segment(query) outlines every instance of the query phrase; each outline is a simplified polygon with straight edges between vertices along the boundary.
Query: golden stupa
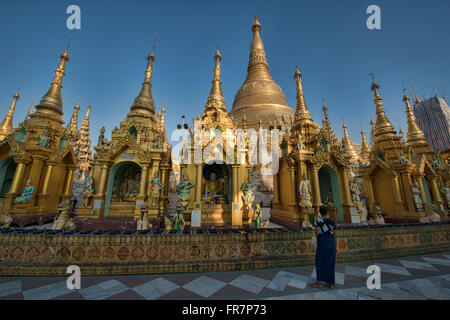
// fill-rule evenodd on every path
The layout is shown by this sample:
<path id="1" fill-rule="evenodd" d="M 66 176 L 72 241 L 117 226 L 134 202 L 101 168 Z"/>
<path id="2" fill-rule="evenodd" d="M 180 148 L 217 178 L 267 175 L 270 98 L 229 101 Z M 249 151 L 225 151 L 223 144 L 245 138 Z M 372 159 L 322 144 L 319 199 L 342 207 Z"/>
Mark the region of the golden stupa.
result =
<path id="1" fill-rule="evenodd" d="M 257 128 L 261 119 L 262 126 L 266 126 L 273 122 L 282 123 L 283 115 L 286 120 L 294 119 L 294 110 L 288 106 L 285 96 L 281 88 L 273 79 L 270 73 L 263 42 L 260 35 L 261 25 L 255 15 L 255 19 L 252 27 L 253 33 L 253 40 L 251 44 L 247 78 L 242 86 L 236 94 L 230 116 L 237 121 L 238 126 L 242 126 L 244 114 L 246 115 L 248 128 Z"/>

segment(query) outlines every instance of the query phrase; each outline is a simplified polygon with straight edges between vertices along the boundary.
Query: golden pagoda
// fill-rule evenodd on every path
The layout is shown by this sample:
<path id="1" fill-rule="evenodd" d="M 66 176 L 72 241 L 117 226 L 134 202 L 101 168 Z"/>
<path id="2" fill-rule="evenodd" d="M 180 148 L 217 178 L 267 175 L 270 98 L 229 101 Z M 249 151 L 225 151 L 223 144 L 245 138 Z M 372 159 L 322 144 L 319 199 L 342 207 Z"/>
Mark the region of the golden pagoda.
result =
<path id="1" fill-rule="evenodd" d="M 288 106 L 287 101 L 283 92 L 279 85 L 274 81 L 270 73 L 263 42 L 260 35 L 261 25 L 255 14 L 254 22 L 252 26 L 253 38 L 250 48 L 250 54 L 248 66 L 248 74 L 242 86 L 236 94 L 230 115 L 237 123 L 239 127 L 242 127 L 244 114 L 246 115 L 248 128 L 257 128 L 261 119 L 261 124 L 265 127 L 269 126 L 269 121 L 276 121 L 281 124 L 283 116 L 287 120 L 294 117 L 294 110 Z"/>
<path id="2" fill-rule="evenodd" d="M 369 160 L 370 150 L 371 152 L 371 150 L 366 138 L 364 129 L 361 129 L 362 144 L 361 145 L 360 158 L 364 164 L 365 163 Z"/>
<path id="3" fill-rule="evenodd" d="M 357 154 L 349 137 L 347 129 L 347 126 L 344 122 L 343 127 L 344 132 L 343 145 L 345 153 L 349 156 L 349 159 L 352 164 L 358 163 L 359 158 Z"/>
<path id="4" fill-rule="evenodd" d="M 383 101 L 378 91 L 379 87 L 372 76 L 372 83 L 371 88 L 374 93 L 374 99 L 377 117 L 372 129 L 373 135 L 373 145 L 371 150 L 368 164 L 361 169 L 365 191 L 370 212 L 374 212 L 376 204 L 381 210 L 383 215 L 398 218 L 418 219 L 423 217 L 426 206 L 432 203 L 440 207 L 440 215 L 446 214 L 441 207 L 442 202 L 437 185 L 437 175 L 430 162 L 430 149 L 415 121 L 408 98 L 405 92 L 403 99 L 405 103 L 408 126 L 406 145 L 397 134 L 393 126 L 386 116 L 383 105 Z"/>
<path id="5" fill-rule="evenodd" d="M 9 109 L 7 114 L 4 119 L 0 125 L 0 141 L 4 140 L 7 136 L 13 132 L 13 116 L 17 101 L 20 97 L 19 96 L 19 87 L 17 91 L 13 96 L 13 101 Z"/>
<path id="6" fill-rule="evenodd" d="M 349 185 L 349 179 L 351 175 L 350 157 L 342 146 L 341 141 L 335 135 L 328 117 L 327 106 L 323 102 L 323 110 L 324 114 L 322 127 L 313 121 L 306 106 L 303 90 L 301 73 L 297 68 L 294 75 L 297 89 L 297 105 L 294 122 L 291 130 L 284 135 L 282 145 L 282 156 L 280 160 L 278 173 L 274 175 L 274 189 L 273 208 L 271 212 L 271 221 L 288 226 L 298 226 L 308 224 L 308 216 L 317 214 L 320 205 L 328 205 L 332 218 L 339 221 L 354 222 L 353 215 L 358 215 L 351 200 Z"/>
<path id="7" fill-rule="evenodd" d="M 191 227 L 231 225 L 237 227 L 250 223 L 252 216 L 252 209 L 243 205 L 243 195 L 241 186 L 247 181 L 250 167 L 246 165 L 247 161 L 245 142 L 240 146 L 234 144 L 236 125 L 228 114 L 221 86 L 221 70 L 220 65 L 222 57 L 218 48 L 214 56 L 215 63 L 214 76 L 210 92 L 203 113 L 194 122 L 194 129 L 191 134 L 193 144 L 184 148 L 184 152 L 188 154 L 189 161 L 180 163 L 181 172 L 180 180 L 183 185 L 193 184 L 192 195 L 185 199 L 186 203 L 184 210 L 186 220 L 190 223 Z M 243 118 L 244 128 L 246 123 L 244 113 Z"/>
<path id="8" fill-rule="evenodd" d="M 167 208 L 169 181 L 169 177 L 171 169 L 171 147 L 164 151 L 164 139 L 165 131 L 158 130 L 155 114 L 155 106 L 151 89 L 151 83 L 155 58 L 154 51 L 147 58 L 148 63 L 142 88 L 125 119 L 120 123 L 120 127 L 112 131 L 111 142 L 104 138 L 104 128 L 102 128 L 98 143 L 94 148 L 96 152 L 92 162 L 94 191 L 91 199 L 86 202 L 86 206 L 79 208 L 78 215 L 82 217 L 95 218 L 137 218 L 142 205 L 146 202 L 149 209 L 148 214 L 150 219 L 154 219 Z"/>
<path id="9" fill-rule="evenodd" d="M 16 223 L 20 225 L 36 222 L 42 223 L 51 218 L 58 210 L 58 204 L 63 200 L 71 197 L 71 190 L 74 171 L 77 163 L 72 147 L 68 141 L 61 117 L 63 113 L 63 104 L 61 96 L 62 81 L 65 74 L 65 67 L 69 58 L 68 49 L 60 57 L 60 62 L 49 90 L 43 97 L 33 113 L 0 143 L 0 166 L 4 172 L 0 181 L 1 195 L 4 199 L 2 211 L 15 216 Z"/>

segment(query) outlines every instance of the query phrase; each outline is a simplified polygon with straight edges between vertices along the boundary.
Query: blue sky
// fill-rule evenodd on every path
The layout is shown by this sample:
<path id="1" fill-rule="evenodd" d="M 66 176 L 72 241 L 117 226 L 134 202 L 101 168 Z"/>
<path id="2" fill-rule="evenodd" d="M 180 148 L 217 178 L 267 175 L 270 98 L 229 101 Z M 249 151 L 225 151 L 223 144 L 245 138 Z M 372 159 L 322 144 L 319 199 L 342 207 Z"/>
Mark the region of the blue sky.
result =
<path id="1" fill-rule="evenodd" d="M 170 1 L 107 1 L 101 0 L 79 1 L 40 1 L 2 0 L 0 4 L 0 92 L 1 119 L 5 115 L 17 86 L 21 83 L 21 98 L 17 106 L 14 119 L 15 126 L 24 119 L 32 99 L 36 105 L 48 88 L 59 60 L 57 56 L 64 51 L 68 39 L 73 38 L 62 93 L 64 104 L 64 121 L 69 120 L 77 100 L 81 97 L 80 122 L 84 116 L 88 104 L 92 104 L 91 119 L 91 137 L 95 146 L 101 126 L 106 126 L 107 137 L 126 115 L 143 82 L 147 56 L 152 50 L 155 32 L 159 32 L 153 80 L 153 95 L 156 105 L 164 104 L 167 111 L 167 131 L 171 132 L 184 114 L 190 121 L 202 112 L 210 89 L 213 71 L 213 58 L 218 38 L 223 58 L 222 63 L 223 90 L 227 106 L 230 111 L 235 94 L 245 80 L 252 32 L 251 27 L 255 10 L 262 25 L 262 35 L 272 76 L 283 89 L 290 106 L 295 108 L 294 49 L 302 74 L 307 104 L 315 121 L 321 122 L 322 96 L 326 99 L 330 117 L 336 133 L 342 137 L 342 119 L 348 123 L 350 138 L 360 143 L 361 126 L 369 131 L 370 112 L 375 114 L 368 73 L 372 70 L 381 86 L 380 90 L 388 117 L 398 130 L 398 122 L 405 131 L 406 124 L 402 99 L 402 81 L 407 86 L 414 84 L 416 89 L 428 97 L 432 95 L 431 86 L 443 89 L 450 84 L 450 2 L 446 0 L 413 1 L 409 0 L 382 1 L 370 0 L 314 1 L 306 0 L 284 1 Z M 67 30 L 66 25 L 66 9 L 71 3 L 81 7 L 81 30 Z M 366 9 L 372 3 L 381 7 L 381 30 L 367 30 L 366 25 Z"/>

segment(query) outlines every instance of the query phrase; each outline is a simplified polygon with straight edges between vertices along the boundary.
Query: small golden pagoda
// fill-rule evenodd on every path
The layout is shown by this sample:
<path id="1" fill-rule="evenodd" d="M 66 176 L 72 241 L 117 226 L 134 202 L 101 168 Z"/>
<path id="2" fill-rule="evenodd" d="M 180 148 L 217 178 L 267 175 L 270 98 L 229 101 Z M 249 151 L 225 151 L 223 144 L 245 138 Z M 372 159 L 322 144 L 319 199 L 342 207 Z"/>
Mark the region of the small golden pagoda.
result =
<path id="1" fill-rule="evenodd" d="M 343 144 L 335 135 L 328 117 L 327 106 L 323 103 L 324 118 L 322 127 L 313 121 L 306 105 L 304 97 L 301 73 L 297 67 L 294 75 L 297 89 L 297 103 L 294 121 L 291 131 L 284 135 L 282 145 L 282 155 L 278 172 L 274 177 L 274 191 L 273 208 L 271 212 L 271 221 L 284 225 L 295 226 L 304 225 L 308 220 L 308 215 L 317 214 L 319 207 L 324 204 L 329 206 L 331 215 L 335 220 L 352 222 L 352 215 L 357 215 L 351 200 L 349 185 L 349 179 L 351 175 L 350 161 L 351 155 L 347 153 Z"/>
<path id="2" fill-rule="evenodd" d="M 13 132 L 13 116 L 15 109 L 17 101 L 20 97 L 19 96 L 19 87 L 17 91 L 13 96 L 13 101 L 9 109 L 7 114 L 4 119 L 0 125 L 0 141 L 4 140 L 7 136 Z"/>
<path id="3" fill-rule="evenodd" d="M 164 144 L 165 131 L 158 130 L 155 114 L 155 106 L 151 89 L 151 81 L 153 73 L 153 65 L 155 60 L 154 51 L 147 58 L 148 63 L 142 88 L 125 119 L 120 123 L 120 127 L 113 130 L 110 142 L 104 138 L 104 128 L 102 128 L 98 143 L 94 148 L 96 153 L 92 162 L 93 170 L 93 176 L 94 194 L 84 207 L 79 208 L 78 215 L 82 217 L 95 218 L 137 218 L 142 205 L 146 202 L 149 208 L 148 215 L 150 219 L 156 218 L 160 212 L 164 211 L 167 207 L 169 183 L 169 177 L 171 169 L 171 148 L 164 149 Z"/>
<path id="4" fill-rule="evenodd" d="M 362 162 L 363 163 L 367 163 L 369 159 L 370 152 L 371 150 L 369 145 L 367 141 L 364 129 L 361 129 L 362 144 L 361 145 L 360 158 Z"/>
<path id="5" fill-rule="evenodd" d="M 354 164 L 358 163 L 359 159 L 359 158 L 357 154 L 349 137 L 348 130 L 347 131 L 347 126 L 344 122 L 343 127 L 344 135 L 343 142 L 344 152 L 349 155 L 349 161 L 353 164 Z"/>
<path id="6" fill-rule="evenodd" d="M 34 112 L 0 143 L 0 166 L 2 171 L 0 185 L 2 191 L 0 196 L 4 198 L 2 211 L 15 215 L 15 221 L 20 225 L 35 222 L 43 222 L 50 216 L 57 213 L 58 204 L 63 200 L 71 197 L 71 190 L 73 175 L 77 162 L 72 147 L 68 141 L 61 117 L 63 113 L 63 104 L 61 96 L 62 81 L 65 74 L 65 65 L 69 61 L 68 48 L 60 57 L 60 63 L 55 72 L 55 76 L 50 88 L 36 107 L 36 111 Z"/>
<path id="7" fill-rule="evenodd" d="M 250 166 L 246 165 L 248 158 L 245 147 L 245 142 L 240 146 L 235 144 L 235 134 L 236 126 L 228 115 L 222 91 L 220 75 L 221 74 L 220 63 L 222 57 L 218 48 L 214 56 L 215 61 L 214 76 L 209 96 L 206 103 L 204 112 L 194 122 L 194 129 L 191 134 L 193 144 L 184 148 L 189 160 L 180 163 L 180 183 L 177 190 L 182 198 L 183 186 L 193 184 L 192 197 L 188 191 L 189 197 L 184 199 L 186 203 L 184 210 L 185 216 L 191 227 L 231 225 L 237 227 L 250 223 L 252 216 L 252 208 L 243 208 L 243 194 L 241 187 L 248 180 Z M 245 116 L 243 116 L 243 123 L 245 132 Z M 242 155 L 239 161 L 237 155 Z"/>
<path id="8" fill-rule="evenodd" d="M 430 157 L 433 153 L 429 147 L 422 133 L 415 122 L 407 94 L 405 93 L 403 99 L 405 103 L 408 123 L 408 130 L 406 143 L 397 135 L 393 126 L 386 116 L 383 105 L 383 101 L 378 91 L 379 87 L 372 75 L 372 84 L 371 89 L 374 93 L 374 101 L 376 108 L 376 121 L 372 127 L 373 143 L 368 163 L 360 169 L 362 176 L 370 213 L 378 205 L 384 215 L 396 218 L 404 218 L 417 219 L 422 218 L 427 205 L 433 203 L 439 207 L 441 215 L 447 214 L 442 210 L 442 202 L 437 185 L 437 177 L 436 172 L 432 166 Z"/>
<path id="9" fill-rule="evenodd" d="M 67 137 L 69 143 L 73 144 L 77 141 L 79 133 L 78 126 L 78 112 L 80 108 L 80 101 L 74 106 L 74 111 L 70 120 L 66 128 L 66 139 Z M 75 149 L 75 153 L 77 153 L 76 151 Z"/>

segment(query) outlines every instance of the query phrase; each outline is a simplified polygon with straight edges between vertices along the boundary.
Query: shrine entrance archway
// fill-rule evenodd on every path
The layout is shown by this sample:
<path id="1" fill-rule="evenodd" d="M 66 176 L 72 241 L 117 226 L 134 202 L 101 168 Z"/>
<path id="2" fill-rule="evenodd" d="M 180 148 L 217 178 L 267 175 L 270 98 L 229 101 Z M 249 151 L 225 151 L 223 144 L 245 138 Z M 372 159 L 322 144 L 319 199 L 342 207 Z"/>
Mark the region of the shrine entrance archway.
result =
<path id="1" fill-rule="evenodd" d="M 320 190 L 321 201 L 325 206 L 327 203 L 330 190 L 333 197 L 333 203 L 337 210 L 337 216 L 339 221 L 343 221 L 344 219 L 341 198 L 340 193 L 339 182 L 337 174 L 335 170 L 329 166 L 325 165 L 318 171 Z"/>
<path id="2" fill-rule="evenodd" d="M 110 210 L 111 201 L 133 201 L 133 195 L 135 197 L 139 191 L 141 168 L 137 163 L 130 161 L 125 161 L 116 164 L 111 168 L 107 186 L 107 192 L 105 202 L 105 212 L 104 216 L 107 217 Z"/>

